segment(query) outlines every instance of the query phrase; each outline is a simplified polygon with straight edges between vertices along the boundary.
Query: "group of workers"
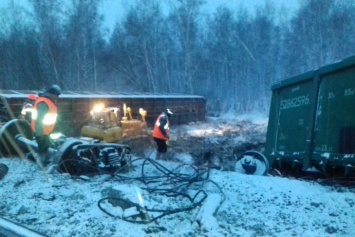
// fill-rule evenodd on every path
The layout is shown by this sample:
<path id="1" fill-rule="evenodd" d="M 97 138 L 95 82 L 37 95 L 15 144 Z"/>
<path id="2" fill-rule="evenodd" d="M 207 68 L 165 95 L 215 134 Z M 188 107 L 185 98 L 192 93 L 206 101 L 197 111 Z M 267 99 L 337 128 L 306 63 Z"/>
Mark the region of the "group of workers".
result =
<path id="1" fill-rule="evenodd" d="M 31 153 L 29 154 L 29 158 L 35 160 L 39 166 L 44 167 L 50 160 L 49 148 L 51 145 L 50 135 L 54 130 L 56 123 L 58 111 L 57 106 L 57 101 L 61 93 L 61 88 L 57 85 L 53 85 L 43 92 L 39 93 L 38 97 L 31 93 L 24 102 L 19 118 L 27 120 L 30 124 L 38 146 L 38 150 L 35 154 Z M 162 159 L 162 155 L 166 153 L 170 135 L 169 128 L 170 122 L 170 118 L 173 113 L 170 109 L 167 109 L 159 115 L 156 120 L 152 134 L 152 136 L 157 146 L 157 159 Z"/>

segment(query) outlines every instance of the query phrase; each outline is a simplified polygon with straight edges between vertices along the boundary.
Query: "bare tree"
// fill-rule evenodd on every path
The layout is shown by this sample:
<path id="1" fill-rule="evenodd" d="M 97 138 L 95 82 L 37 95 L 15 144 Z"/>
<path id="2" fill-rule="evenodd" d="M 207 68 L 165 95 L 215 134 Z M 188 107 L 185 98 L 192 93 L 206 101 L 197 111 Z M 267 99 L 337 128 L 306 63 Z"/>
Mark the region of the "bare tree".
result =
<path id="1" fill-rule="evenodd" d="M 62 55 L 61 46 L 63 42 L 63 26 L 61 23 L 63 13 L 60 0 L 47 1 L 37 0 L 30 0 L 34 10 L 34 20 L 37 27 L 38 28 L 37 43 L 39 47 L 39 51 L 40 63 L 39 67 L 41 72 L 41 76 L 47 84 L 41 86 L 47 86 L 53 83 L 59 84 L 63 87 L 61 80 L 62 78 L 60 72 L 61 66 L 60 62 Z"/>
<path id="2" fill-rule="evenodd" d="M 98 81 L 102 80 L 98 74 L 102 65 L 100 61 L 103 42 L 102 36 L 100 32 L 100 28 L 102 24 L 102 17 L 98 12 L 98 7 L 101 1 L 102 0 L 72 0 L 73 10 L 69 17 L 66 29 L 65 45 L 66 51 L 66 66 L 69 70 L 65 72 L 67 78 L 72 87 L 78 90 L 87 90 L 96 91 L 98 87 Z"/>
<path id="3" fill-rule="evenodd" d="M 39 89 L 52 83 L 58 83 L 65 89 L 96 91 L 100 89 L 120 91 L 133 91 L 196 94 L 205 95 L 208 100 L 220 101 L 224 108 L 238 110 L 265 109 L 270 93 L 270 85 L 276 81 L 310 70 L 355 54 L 355 1 L 327 0 L 304 0 L 292 20 L 282 20 L 271 3 L 264 5 L 253 15 L 241 8 L 235 12 L 226 8 L 220 8 L 212 15 L 205 18 L 202 11 L 205 2 L 201 0 L 170 0 L 174 5 L 164 13 L 159 0 L 140 0 L 132 7 L 123 21 L 118 23 L 109 42 L 105 41 L 102 26 L 103 17 L 99 13 L 99 7 L 102 0 L 82 0 L 60 1 L 28 0 L 33 7 L 33 11 L 21 8 L 12 1 L 7 10 L 0 13 L 0 51 L 1 89 Z"/>
<path id="4" fill-rule="evenodd" d="M 33 69 L 32 64 L 37 62 L 36 44 L 32 41 L 35 37 L 30 12 L 22 6 L 15 4 L 15 2 L 11 1 L 8 8 L 0 13 L 0 21 L 1 25 L 0 36 L 0 60 L 1 82 L 0 84 L 1 88 L 15 88 L 19 89 L 34 88 L 34 81 L 36 78 L 29 69 Z"/>
<path id="5" fill-rule="evenodd" d="M 182 56 L 180 60 L 181 66 L 181 75 L 183 79 L 184 90 L 186 93 L 193 94 L 194 92 L 194 76 L 197 71 L 199 62 L 198 51 L 199 30 L 200 12 L 200 7 L 206 2 L 203 0 L 178 0 L 180 6 L 173 11 L 172 15 L 176 28 L 177 38 L 179 41 Z"/>
<path id="6" fill-rule="evenodd" d="M 110 42 L 111 44 L 114 59 L 114 68 L 121 73 L 121 75 L 129 81 L 139 86 L 143 91 L 158 92 L 169 91 L 169 77 L 167 61 L 167 55 L 171 46 L 171 41 L 166 24 L 167 22 L 162 13 L 159 4 L 148 1 L 143 2 L 130 10 L 126 19 L 121 26 L 117 25 L 112 38 Z"/>

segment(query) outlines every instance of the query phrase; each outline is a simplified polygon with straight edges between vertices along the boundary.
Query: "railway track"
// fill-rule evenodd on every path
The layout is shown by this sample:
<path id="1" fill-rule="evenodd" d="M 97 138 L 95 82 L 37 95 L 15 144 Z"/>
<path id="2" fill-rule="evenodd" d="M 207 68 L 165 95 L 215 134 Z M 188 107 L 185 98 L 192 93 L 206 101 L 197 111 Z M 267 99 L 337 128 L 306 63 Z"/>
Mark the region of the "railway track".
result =
<path id="1" fill-rule="evenodd" d="M 0 217 L 0 237 L 48 237 L 45 235 L 30 229 L 24 226 L 18 224 L 6 219 Z"/>
<path id="2" fill-rule="evenodd" d="M 296 173 L 286 174 L 282 174 L 279 170 L 275 169 L 271 169 L 270 168 L 269 173 L 270 176 L 287 178 L 292 179 L 297 179 L 301 181 L 312 182 L 314 182 L 324 186 L 334 187 L 335 188 L 345 188 L 354 189 L 355 192 L 355 173 L 353 172 L 349 174 L 347 175 L 349 176 L 337 177 L 328 177 L 324 174 L 319 172 L 305 172 L 294 174 Z"/>

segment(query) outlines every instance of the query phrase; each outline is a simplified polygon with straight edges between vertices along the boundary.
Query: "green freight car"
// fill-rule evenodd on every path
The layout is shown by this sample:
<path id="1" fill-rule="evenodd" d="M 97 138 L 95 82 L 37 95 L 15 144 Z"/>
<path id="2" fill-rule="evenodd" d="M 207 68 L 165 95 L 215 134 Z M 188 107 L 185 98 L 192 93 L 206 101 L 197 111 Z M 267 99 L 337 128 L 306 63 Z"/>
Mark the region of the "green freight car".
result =
<path id="1" fill-rule="evenodd" d="M 343 176 L 354 170 L 355 166 L 355 55 L 339 62 L 278 82 L 271 87 L 272 95 L 267 133 L 265 150 L 263 154 L 265 159 L 258 158 L 265 167 L 269 166 L 285 172 L 300 173 L 304 171 L 317 170 L 331 177 Z M 237 162 L 243 164 L 246 156 L 241 156 Z"/>

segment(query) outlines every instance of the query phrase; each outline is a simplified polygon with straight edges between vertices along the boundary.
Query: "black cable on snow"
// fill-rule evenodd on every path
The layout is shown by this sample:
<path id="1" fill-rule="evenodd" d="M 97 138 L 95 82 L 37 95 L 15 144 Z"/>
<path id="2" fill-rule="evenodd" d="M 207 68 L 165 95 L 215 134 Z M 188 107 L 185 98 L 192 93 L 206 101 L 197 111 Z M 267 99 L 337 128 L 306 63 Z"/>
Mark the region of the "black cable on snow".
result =
<path id="1" fill-rule="evenodd" d="M 141 169 L 141 175 L 137 177 L 133 177 L 116 174 L 117 181 L 128 182 L 138 181 L 145 185 L 139 188 L 147 191 L 152 194 L 161 195 L 172 198 L 179 198 L 187 199 L 190 203 L 190 205 L 175 208 L 169 207 L 165 209 L 151 208 L 147 206 L 143 207 L 138 204 L 125 199 L 105 197 L 98 201 L 98 206 L 101 211 L 112 217 L 119 218 L 126 221 L 135 223 L 146 224 L 157 220 L 165 216 L 186 211 L 190 211 L 201 205 L 208 195 L 204 189 L 205 184 L 209 182 L 216 186 L 223 197 L 221 202 L 223 203 L 225 199 L 225 195 L 217 183 L 209 179 L 210 168 L 196 168 L 196 167 L 189 165 L 181 165 L 175 168 L 174 171 L 170 170 L 159 162 L 149 158 L 138 158 L 130 162 L 134 163 L 142 160 Z M 125 217 L 116 216 L 104 208 L 101 203 L 106 200 L 116 200 L 126 204 L 130 207 L 136 207 L 137 215 Z M 157 175 L 148 175 L 147 168 L 150 164 L 160 173 Z M 194 173 L 177 172 L 183 170 L 184 166 L 188 166 Z M 195 192 L 195 193 L 192 197 L 190 193 Z M 148 214 L 154 214 L 152 213 L 158 214 L 154 216 Z M 150 172 L 153 167 L 149 167 Z M 146 218 L 141 217 L 145 215 Z"/>

